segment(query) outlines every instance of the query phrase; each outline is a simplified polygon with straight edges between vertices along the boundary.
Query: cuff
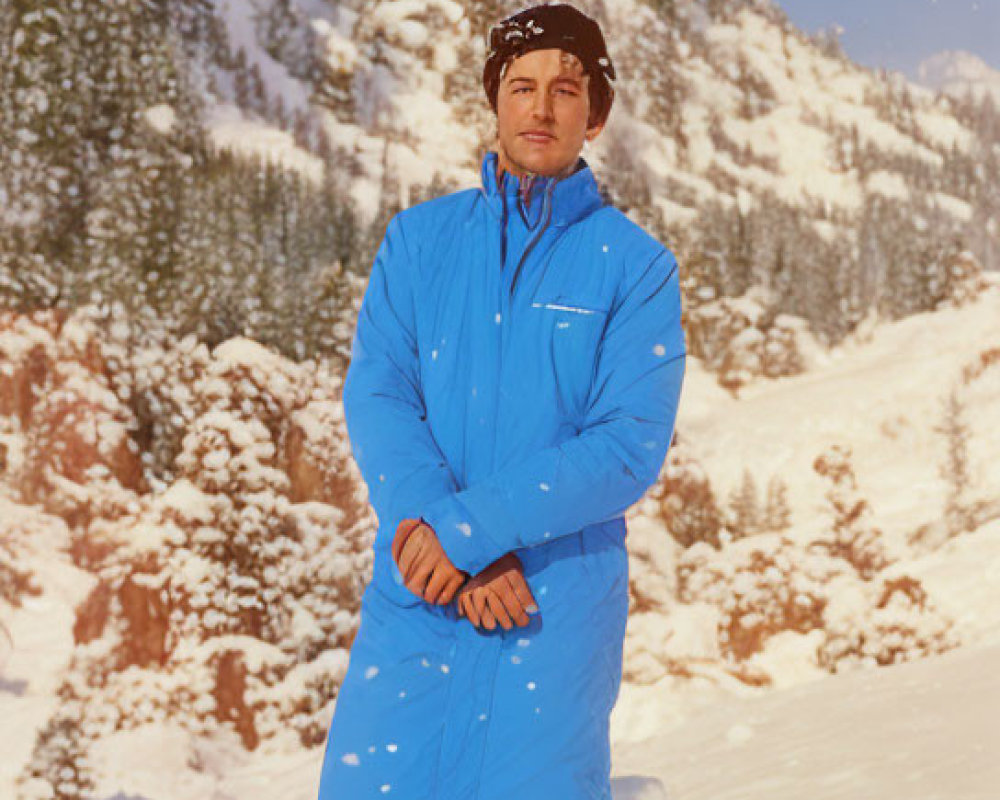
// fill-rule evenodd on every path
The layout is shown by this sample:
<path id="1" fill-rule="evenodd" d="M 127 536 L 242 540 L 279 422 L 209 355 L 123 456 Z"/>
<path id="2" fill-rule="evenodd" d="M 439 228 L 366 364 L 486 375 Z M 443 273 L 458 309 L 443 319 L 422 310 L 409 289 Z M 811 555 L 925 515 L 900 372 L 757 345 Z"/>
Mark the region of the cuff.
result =
<path id="1" fill-rule="evenodd" d="M 507 548 L 500 546 L 486 531 L 486 526 L 462 504 L 456 493 L 435 500 L 425 508 L 420 518 L 432 527 L 445 553 L 455 566 L 471 575 L 477 574 L 507 552 Z"/>

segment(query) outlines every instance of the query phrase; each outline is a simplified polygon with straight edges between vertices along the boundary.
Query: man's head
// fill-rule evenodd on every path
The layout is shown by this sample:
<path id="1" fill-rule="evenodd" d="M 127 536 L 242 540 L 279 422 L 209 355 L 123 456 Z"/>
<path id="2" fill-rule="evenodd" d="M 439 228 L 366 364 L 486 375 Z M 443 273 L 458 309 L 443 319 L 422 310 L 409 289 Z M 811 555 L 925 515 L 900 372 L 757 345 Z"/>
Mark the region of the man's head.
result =
<path id="1" fill-rule="evenodd" d="M 498 151 L 501 167 L 519 174 L 532 173 L 548 175 L 561 174 L 575 164 L 585 141 L 593 140 L 604 128 L 615 95 L 610 83 L 615 74 L 597 23 L 568 4 L 552 4 L 529 8 L 502 21 L 490 31 L 490 54 L 483 72 L 484 89 L 497 117 Z M 547 133 L 548 137 L 532 137 L 531 130 Z"/>

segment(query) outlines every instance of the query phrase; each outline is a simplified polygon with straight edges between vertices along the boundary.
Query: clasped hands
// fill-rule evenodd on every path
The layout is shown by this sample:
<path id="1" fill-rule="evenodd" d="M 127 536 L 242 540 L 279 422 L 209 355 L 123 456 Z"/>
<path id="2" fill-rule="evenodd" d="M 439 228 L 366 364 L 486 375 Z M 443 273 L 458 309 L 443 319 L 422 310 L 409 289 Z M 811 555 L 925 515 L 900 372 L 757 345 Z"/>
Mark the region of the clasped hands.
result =
<path id="1" fill-rule="evenodd" d="M 508 631 L 515 625 L 524 626 L 530 622 L 528 613 L 537 613 L 538 608 L 523 575 L 523 566 L 515 552 L 506 553 L 473 577 L 459 569 L 450 561 L 431 526 L 420 519 L 404 519 L 397 528 L 392 545 L 392 554 L 408 589 L 430 603 L 443 605 L 455 600 L 459 613 L 475 625 L 494 630 L 498 621 Z"/>

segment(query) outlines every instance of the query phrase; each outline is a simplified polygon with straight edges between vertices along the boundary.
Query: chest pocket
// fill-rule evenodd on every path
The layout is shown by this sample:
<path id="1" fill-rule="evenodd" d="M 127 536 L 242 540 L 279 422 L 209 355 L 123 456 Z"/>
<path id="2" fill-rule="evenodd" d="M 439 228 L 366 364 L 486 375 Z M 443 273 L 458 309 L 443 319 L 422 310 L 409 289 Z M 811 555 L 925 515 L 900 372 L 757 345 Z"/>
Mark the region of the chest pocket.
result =
<path id="1" fill-rule="evenodd" d="M 595 293 L 583 293 L 571 290 L 545 294 L 539 292 L 533 300 L 531 310 L 542 333 L 542 339 L 555 389 L 564 409 L 581 421 L 594 376 L 599 345 L 608 319 L 610 302 Z"/>

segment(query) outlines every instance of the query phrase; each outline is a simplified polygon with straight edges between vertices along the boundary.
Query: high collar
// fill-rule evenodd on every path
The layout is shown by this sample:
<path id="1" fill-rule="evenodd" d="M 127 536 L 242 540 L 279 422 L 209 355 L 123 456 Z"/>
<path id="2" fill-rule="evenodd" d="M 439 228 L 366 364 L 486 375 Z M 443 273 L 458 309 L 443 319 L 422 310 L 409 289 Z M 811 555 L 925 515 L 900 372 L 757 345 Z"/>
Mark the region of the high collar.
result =
<path id="1" fill-rule="evenodd" d="M 541 203 L 544 195 L 549 193 L 551 208 L 551 225 L 568 226 L 604 204 L 592 171 L 584 158 L 579 156 L 574 172 L 561 178 L 542 175 L 535 176 L 527 190 L 530 194 L 530 207 L 535 208 L 535 203 Z M 522 189 L 521 179 L 514 173 L 506 172 L 501 186 L 497 179 L 498 152 L 491 150 L 485 153 L 481 165 L 482 191 L 489 205 L 497 216 L 501 218 L 504 199 L 503 194 L 507 195 L 508 202 L 516 201 Z"/>

